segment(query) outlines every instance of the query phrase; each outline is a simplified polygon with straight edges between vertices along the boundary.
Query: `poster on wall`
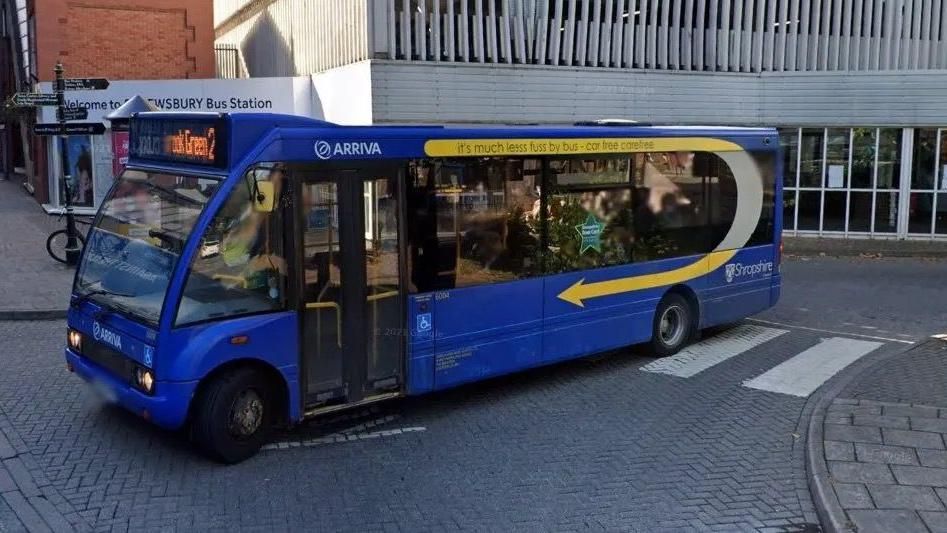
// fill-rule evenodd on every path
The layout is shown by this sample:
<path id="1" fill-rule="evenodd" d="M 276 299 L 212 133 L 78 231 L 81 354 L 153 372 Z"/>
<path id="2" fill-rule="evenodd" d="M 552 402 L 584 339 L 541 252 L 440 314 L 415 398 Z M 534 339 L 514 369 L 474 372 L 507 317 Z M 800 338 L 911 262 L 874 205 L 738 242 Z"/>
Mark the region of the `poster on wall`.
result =
<path id="1" fill-rule="evenodd" d="M 99 136 L 93 138 L 94 169 L 93 168 L 94 184 L 94 205 L 98 206 L 110 189 L 113 183 L 112 162 L 112 155 L 109 142 L 106 137 Z"/>
<path id="2" fill-rule="evenodd" d="M 70 196 L 72 205 L 76 207 L 92 207 L 94 202 L 93 191 L 93 157 L 91 140 L 90 136 L 69 136 L 60 138 L 63 158 L 63 174 L 65 178 L 60 181 L 60 198 L 67 198 L 66 185 Z"/>

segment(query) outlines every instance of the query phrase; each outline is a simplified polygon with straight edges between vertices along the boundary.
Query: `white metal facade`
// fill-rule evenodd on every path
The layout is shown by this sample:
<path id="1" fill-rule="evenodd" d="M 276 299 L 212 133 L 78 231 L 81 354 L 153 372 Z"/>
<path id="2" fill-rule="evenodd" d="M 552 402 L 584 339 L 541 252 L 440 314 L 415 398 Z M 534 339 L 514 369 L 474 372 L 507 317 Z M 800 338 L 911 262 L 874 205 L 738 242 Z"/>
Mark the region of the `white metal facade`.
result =
<path id="1" fill-rule="evenodd" d="M 947 0 L 214 0 L 218 43 L 240 44 L 250 73 L 269 69 L 280 75 L 299 75 L 369 58 L 410 60 L 724 72 L 858 71 L 933 69 L 947 68 Z M 291 59 L 269 55 L 282 45 Z"/>
<path id="2" fill-rule="evenodd" d="M 922 69 L 947 67 L 941 22 L 947 15 L 947 2 L 939 0 L 377 0 L 387 12 L 388 42 L 379 43 L 390 59 L 409 59 L 686 70 L 746 72 L 776 71 Z"/>

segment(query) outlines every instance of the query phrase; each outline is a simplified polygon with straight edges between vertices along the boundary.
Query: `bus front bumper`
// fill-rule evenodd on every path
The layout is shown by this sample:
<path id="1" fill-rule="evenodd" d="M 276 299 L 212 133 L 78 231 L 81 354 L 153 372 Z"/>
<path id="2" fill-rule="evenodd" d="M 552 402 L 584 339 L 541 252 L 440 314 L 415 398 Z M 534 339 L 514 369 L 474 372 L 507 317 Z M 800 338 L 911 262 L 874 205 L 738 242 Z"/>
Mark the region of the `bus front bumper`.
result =
<path id="1" fill-rule="evenodd" d="M 117 379 L 107 370 L 67 348 L 65 352 L 65 358 L 69 369 L 85 380 L 107 400 L 122 407 L 160 427 L 171 430 L 181 429 L 186 421 L 189 403 L 197 386 L 197 382 L 155 382 L 155 395 L 148 395 Z"/>

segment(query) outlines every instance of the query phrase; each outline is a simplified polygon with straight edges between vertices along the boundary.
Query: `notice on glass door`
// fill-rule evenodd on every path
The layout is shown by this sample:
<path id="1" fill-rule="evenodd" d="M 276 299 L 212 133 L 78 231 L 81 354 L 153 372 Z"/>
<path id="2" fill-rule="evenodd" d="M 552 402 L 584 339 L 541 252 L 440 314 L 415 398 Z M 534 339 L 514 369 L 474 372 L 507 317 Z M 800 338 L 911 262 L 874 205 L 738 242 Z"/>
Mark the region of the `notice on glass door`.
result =
<path id="1" fill-rule="evenodd" d="M 828 170 L 828 188 L 840 188 L 844 187 L 844 165 L 829 165 Z"/>
<path id="2" fill-rule="evenodd" d="M 943 165 L 941 176 L 941 182 L 940 186 L 941 190 L 946 191 L 947 191 L 947 165 Z"/>

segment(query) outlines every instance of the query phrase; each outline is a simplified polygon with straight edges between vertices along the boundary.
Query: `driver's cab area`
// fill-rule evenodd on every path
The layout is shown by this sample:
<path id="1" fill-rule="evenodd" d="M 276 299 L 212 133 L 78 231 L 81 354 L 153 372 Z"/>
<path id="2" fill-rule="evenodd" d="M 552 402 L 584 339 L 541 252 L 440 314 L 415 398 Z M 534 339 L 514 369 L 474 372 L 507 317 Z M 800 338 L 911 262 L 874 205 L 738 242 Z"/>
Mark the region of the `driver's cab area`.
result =
<path id="1" fill-rule="evenodd" d="M 290 204 L 284 168 L 281 164 L 257 165 L 235 184 L 227 198 L 210 221 L 198 244 L 192 260 L 174 321 L 176 327 L 241 315 L 249 315 L 285 309 L 287 305 L 286 212 Z"/>

